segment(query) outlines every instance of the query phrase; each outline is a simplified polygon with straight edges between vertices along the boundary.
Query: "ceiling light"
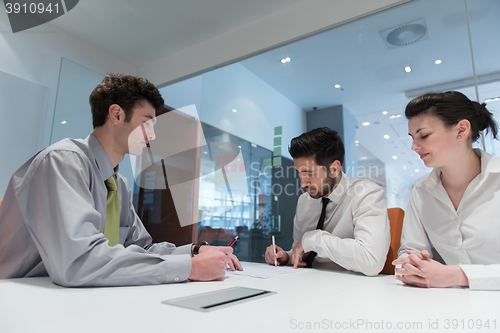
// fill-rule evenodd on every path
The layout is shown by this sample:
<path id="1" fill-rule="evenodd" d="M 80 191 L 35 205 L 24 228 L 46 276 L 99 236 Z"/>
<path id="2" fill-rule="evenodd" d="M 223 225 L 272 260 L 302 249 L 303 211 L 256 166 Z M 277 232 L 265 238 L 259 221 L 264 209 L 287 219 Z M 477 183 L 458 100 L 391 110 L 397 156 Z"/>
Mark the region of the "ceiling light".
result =
<path id="1" fill-rule="evenodd" d="M 408 73 L 412 71 L 411 67 L 410 66 L 406 66 L 404 69 L 405 72 Z"/>
<path id="2" fill-rule="evenodd" d="M 384 135 L 385 140 L 386 139 L 389 139 L 390 138 L 389 135 Z"/>
<path id="3" fill-rule="evenodd" d="M 232 109 L 232 112 L 236 113 L 238 111 L 236 109 Z"/>
<path id="4" fill-rule="evenodd" d="M 381 112 L 384 114 L 382 115 L 387 115 L 388 112 L 386 111 Z"/>
<path id="5" fill-rule="evenodd" d="M 403 165 L 403 169 L 407 169 L 406 165 Z"/>
<path id="6" fill-rule="evenodd" d="M 281 63 L 285 64 L 286 63 L 290 62 L 292 60 L 290 59 L 292 58 L 289 57 L 281 59 Z"/>
<path id="7" fill-rule="evenodd" d="M 360 156 L 360 160 L 365 160 L 368 158 L 366 156 L 362 156 L 361 158 Z"/>
<path id="8" fill-rule="evenodd" d="M 397 114 L 389 116 L 389 119 L 393 119 L 401 117 L 401 114 Z"/>
<path id="9" fill-rule="evenodd" d="M 239 146 L 237 147 L 241 149 L 241 146 Z"/>
<path id="10" fill-rule="evenodd" d="M 490 98 L 485 100 L 484 102 L 487 103 L 495 101 L 500 101 L 500 97 L 496 97 L 494 98 Z"/>
<path id="11" fill-rule="evenodd" d="M 441 64 L 443 62 L 440 60 L 436 60 L 435 63 L 437 65 Z"/>
<path id="12" fill-rule="evenodd" d="M 60 123 L 62 124 L 66 124 L 67 122 L 65 120 Z"/>
<path id="13" fill-rule="evenodd" d="M 357 144 L 360 142 L 357 140 L 354 142 Z"/>
<path id="14" fill-rule="evenodd" d="M 367 126 L 370 125 L 370 122 L 363 122 L 362 124 L 363 126 Z"/>
<path id="15" fill-rule="evenodd" d="M 337 83 L 334 87 L 338 89 L 339 88 L 340 88 L 342 87 L 338 84 Z"/>
<path id="16" fill-rule="evenodd" d="M 391 157 L 395 160 L 397 159 L 397 156 L 396 157 L 395 155 Z"/>
<path id="17" fill-rule="evenodd" d="M 208 152 L 206 151 L 202 152 L 205 154 L 208 154 Z"/>
<path id="18" fill-rule="evenodd" d="M 415 169 L 415 173 L 416 171 L 418 174 L 419 170 L 420 169 Z"/>

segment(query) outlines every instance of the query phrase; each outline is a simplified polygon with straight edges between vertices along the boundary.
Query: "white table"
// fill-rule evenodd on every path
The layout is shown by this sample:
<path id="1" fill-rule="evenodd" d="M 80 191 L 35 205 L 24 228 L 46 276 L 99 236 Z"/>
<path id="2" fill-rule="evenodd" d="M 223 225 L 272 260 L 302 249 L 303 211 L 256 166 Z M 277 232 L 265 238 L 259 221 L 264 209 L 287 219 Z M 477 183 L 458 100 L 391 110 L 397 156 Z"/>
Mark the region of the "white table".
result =
<path id="1" fill-rule="evenodd" d="M 188 283 L 153 286 L 101 288 L 64 288 L 53 284 L 49 278 L 35 278 L 0 280 L 0 333 L 77 332 L 223 332 L 326 332 L 330 331 L 377 332 L 500 332 L 500 292 L 490 291 L 475 291 L 459 288 L 437 289 L 423 289 L 404 286 L 398 283 L 393 276 L 366 277 L 357 273 L 316 270 L 312 269 L 305 273 L 266 279 L 227 275 L 224 281 Z M 240 286 L 276 291 L 277 294 L 205 313 L 162 304 L 164 300 L 228 288 Z M 490 327 L 479 329 L 477 325 L 487 325 L 487 319 Z M 247 266 L 262 264 L 242 263 Z"/>

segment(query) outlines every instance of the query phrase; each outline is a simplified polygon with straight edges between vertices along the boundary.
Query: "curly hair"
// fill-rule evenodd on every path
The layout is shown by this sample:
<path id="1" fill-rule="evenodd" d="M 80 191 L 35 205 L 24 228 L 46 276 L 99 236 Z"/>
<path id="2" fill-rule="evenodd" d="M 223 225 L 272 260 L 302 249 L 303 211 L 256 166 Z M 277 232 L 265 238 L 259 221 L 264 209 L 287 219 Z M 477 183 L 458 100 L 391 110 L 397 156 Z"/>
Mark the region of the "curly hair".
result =
<path id="1" fill-rule="evenodd" d="M 89 98 L 89 102 L 91 107 L 94 128 L 105 125 L 109 109 L 112 104 L 118 104 L 125 111 L 125 121 L 128 122 L 132 119 L 133 110 L 137 105 L 141 106 L 144 100 L 148 101 L 155 109 L 157 113 L 162 112 L 164 105 L 164 100 L 156 87 L 146 79 L 123 74 L 108 74 L 98 86 L 94 89 Z"/>

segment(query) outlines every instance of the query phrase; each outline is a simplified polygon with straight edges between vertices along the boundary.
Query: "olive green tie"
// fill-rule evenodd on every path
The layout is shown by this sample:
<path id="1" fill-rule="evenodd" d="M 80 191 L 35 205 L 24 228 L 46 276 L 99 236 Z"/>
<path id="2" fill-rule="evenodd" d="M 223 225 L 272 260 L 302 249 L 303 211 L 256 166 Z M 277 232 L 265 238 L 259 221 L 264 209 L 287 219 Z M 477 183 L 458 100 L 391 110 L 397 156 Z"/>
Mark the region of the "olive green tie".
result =
<path id="1" fill-rule="evenodd" d="M 120 204 L 118 191 L 116 174 L 104 181 L 108 191 L 107 197 L 106 216 L 104 229 L 103 234 L 109 241 L 108 245 L 113 246 L 119 243 L 119 236 L 120 214 Z"/>

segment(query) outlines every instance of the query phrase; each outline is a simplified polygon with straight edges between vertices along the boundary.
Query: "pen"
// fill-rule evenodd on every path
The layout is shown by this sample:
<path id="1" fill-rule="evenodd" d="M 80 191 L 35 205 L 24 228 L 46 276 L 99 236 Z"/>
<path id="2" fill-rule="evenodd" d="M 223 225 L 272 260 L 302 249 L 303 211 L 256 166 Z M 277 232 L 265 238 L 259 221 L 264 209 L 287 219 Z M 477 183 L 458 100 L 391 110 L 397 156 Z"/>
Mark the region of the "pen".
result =
<path id="1" fill-rule="evenodd" d="M 229 247 L 231 246 L 238 240 L 239 236 L 235 236 L 228 245 Z"/>
<path id="2" fill-rule="evenodd" d="M 277 266 L 276 252 L 275 239 L 274 234 L 272 237 L 273 247 L 275 257 L 274 262 L 276 268 Z"/>

